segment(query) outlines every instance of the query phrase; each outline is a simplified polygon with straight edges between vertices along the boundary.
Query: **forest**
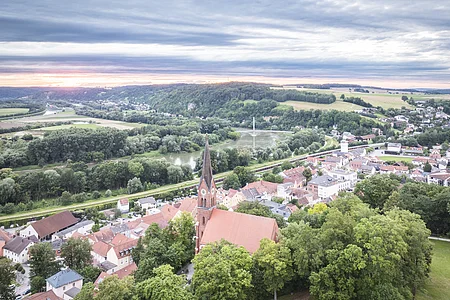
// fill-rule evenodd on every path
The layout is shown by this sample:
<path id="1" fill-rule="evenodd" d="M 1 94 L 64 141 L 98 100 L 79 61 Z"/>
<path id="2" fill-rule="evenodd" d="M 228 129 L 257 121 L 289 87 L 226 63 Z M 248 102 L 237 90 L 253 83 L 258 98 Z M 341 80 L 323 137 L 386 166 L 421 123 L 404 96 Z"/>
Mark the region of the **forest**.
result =
<path id="1" fill-rule="evenodd" d="M 189 152 L 198 151 L 204 144 L 204 134 L 208 134 L 210 143 L 214 144 L 227 139 L 236 139 L 240 136 L 228 126 L 228 122 L 215 119 L 202 120 L 198 119 L 192 121 L 186 118 L 180 118 L 173 121 L 161 120 L 145 127 L 126 131 L 110 128 L 88 129 L 74 128 L 46 132 L 43 138 L 34 138 L 28 134 L 23 137 L 0 141 L 0 168 L 13 168 L 30 165 L 37 165 L 41 166 L 53 163 L 70 161 L 98 162 L 108 159 L 158 150 L 162 153 L 173 152 Z"/>

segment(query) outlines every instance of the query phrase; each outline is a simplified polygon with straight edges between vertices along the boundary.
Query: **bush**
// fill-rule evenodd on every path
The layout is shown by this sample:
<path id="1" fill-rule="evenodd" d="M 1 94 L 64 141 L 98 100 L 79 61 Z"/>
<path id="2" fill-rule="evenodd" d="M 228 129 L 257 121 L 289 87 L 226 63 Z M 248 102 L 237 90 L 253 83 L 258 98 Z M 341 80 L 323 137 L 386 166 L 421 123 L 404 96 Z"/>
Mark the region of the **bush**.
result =
<path id="1" fill-rule="evenodd" d="M 111 197 L 112 195 L 112 193 L 110 189 L 108 189 L 107 191 L 106 189 L 105 196 L 106 197 Z"/>
<path id="2" fill-rule="evenodd" d="M 101 193 L 98 191 L 93 191 L 92 194 L 92 198 L 95 199 L 99 199 L 101 197 Z"/>

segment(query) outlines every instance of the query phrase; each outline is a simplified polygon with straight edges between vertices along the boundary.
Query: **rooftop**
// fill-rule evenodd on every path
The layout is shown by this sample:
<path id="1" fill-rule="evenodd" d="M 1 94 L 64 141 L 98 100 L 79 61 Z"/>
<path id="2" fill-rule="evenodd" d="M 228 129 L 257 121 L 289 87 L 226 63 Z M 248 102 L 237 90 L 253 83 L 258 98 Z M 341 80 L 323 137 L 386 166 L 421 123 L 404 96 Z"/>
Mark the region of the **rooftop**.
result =
<path id="1" fill-rule="evenodd" d="M 73 225 L 79 221 L 69 211 L 65 211 L 60 213 L 50 216 L 40 220 L 33 223 L 31 225 L 35 230 L 40 238 L 43 238 L 49 235 L 59 231 Z"/>
<path id="2" fill-rule="evenodd" d="M 8 250 L 14 253 L 19 254 L 29 245 L 33 243 L 37 243 L 38 239 L 34 236 L 23 238 L 19 236 L 18 236 L 6 243 L 6 244 L 3 248 L 3 249 Z"/>
<path id="3" fill-rule="evenodd" d="M 83 277 L 75 271 L 69 268 L 64 270 L 63 270 L 48 278 L 47 277 L 47 281 L 52 287 L 57 288 L 83 279 Z"/>
<path id="4" fill-rule="evenodd" d="M 260 247 L 260 241 L 264 238 L 268 238 L 274 240 L 277 238 L 278 231 L 278 227 L 275 219 L 228 211 L 217 209 L 213 209 L 210 219 L 207 224 L 201 240 L 201 245 L 203 245 L 224 239 L 236 245 L 243 246 L 251 253 L 255 252 Z"/>
<path id="5" fill-rule="evenodd" d="M 314 184 L 322 186 L 331 186 L 337 184 L 337 180 L 336 180 L 332 177 L 328 175 L 324 175 L 315 178 L 310 181 L 309 184 Z"/>
<path id="6" fill-rule="evenodd" d="M 94 224 L 94 221 L 90 220 L 84 220 L 74 225 L 59 232 L 56 235 L 61 238 L 62 237 L 65 235 L 85 226 L 92 224 Z"/>
<path id="7" fill-rule="evenodd" d="M 156 201 L 154 197 L 147 197 L 145 198 L 140 199 L 136 202 L 138 202 L 142 205 L 143 204 L 156 204 Z"/>
<path id="8" fill-rule="evenodd" d="M 80 289 L 76 287 L 72 287 L 72 288 L 65 292 L 65 294 L 72 298 L 76 298 L 75 297 L 80 291 Z"/>

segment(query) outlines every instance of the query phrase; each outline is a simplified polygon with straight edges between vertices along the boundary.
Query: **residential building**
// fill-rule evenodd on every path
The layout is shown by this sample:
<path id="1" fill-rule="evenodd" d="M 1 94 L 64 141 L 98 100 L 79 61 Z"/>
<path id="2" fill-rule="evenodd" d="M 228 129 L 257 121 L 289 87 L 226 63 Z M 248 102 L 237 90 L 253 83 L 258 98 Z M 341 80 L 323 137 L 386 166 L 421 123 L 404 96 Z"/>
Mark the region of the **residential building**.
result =
<path id="1" fill-rule="evenodd" d="M 153 197 L 148 197 L 140 199 L 134 203 L 137 205 L 143 210 L 147 210 L 151 209 L 156 208 L 157 204 L 155 198 Z"/>
<path id="2" fill-rule="evenodd" d="M 10 235 L 5 231 L 1 229 L 0 230 L 0 257 L 4 256 L 3 252 L 3 248 L 7 242 L 9 242 L 11 239 Z"/>
<path id="3" fill-rule="evenodd" d="M 340 186 L 339 181 L 328 175 L 323 175 L 315 178 L 311 180 L 308 184 L 308 190 L 315 194 L 321 199 L 325 199 L 337 195 L 340 190 Z"/>
<path id="4" fill-rule="evenodd" d="M 3 248 L 3 255 L 15 263 L 19 263 L 23 264 L 29 260 L 29 250 L 31 246 L 39 242 L 37 238 L 33 235 L 28 237 L 22 237 L 18 236 L 8 241 Z"/>
<path id="5" fill-rule="evenodd" d="M 65 240 L 70 238 L 76 233 L 78 233 L 82 235 L 85 235 L 92 230 L 92 228 L 95 223 L 94 221 L 90 220 L 84 220 L 72 226 L 58 232 L 53 235 L 52 238 L 53 241 L 57 239 L 63 239 Z"/>
<path id="6" fill-rule="evenodd" d="M 128 213 L 129 211 L 129 200 L 127 198 L 123 198 L 123 199 L 118 200 L 117 205 L 117 209 L 121 211 L 121 213 Z"/>
<path id="7" fill-rule="evenodd" d="M 133 262 L 131 254 L 132 249 L 136 247 L 138 240 L 134 239 L 128 238 L 122 235 L 117 235 L 111 242 L 112 247 L 108 250 L 107 255 L 107 261 L 117 266 L 110 271 L 115 272 L 128 266 L 132 264 Z"/>
<path id="8" fill-rule="evenodd" d="M 71 212 L 65 211 L 60 213 L 53 215 L 32 223 L 24 229 L 20 231 L 20 236 L 25 237 L 34 236 L 41 241 L 46 240 L 52 240 L 52 235 L 69 227 L 77 223 L 78 219 L 73 216 Z"/>
<path id="9" fill-rule="evenodd" d="M 421 147 L 403 147 L 402 150 L 403 154 L 406 155 L 423 155 L 423 148 Z"/>
<path id="10" fill-rule="evenodd" d="M 137 270 L 137 265 L 134 263 L 132 263 L 132 264 L 124 268 L 113 273 L 109 274 L 105 272 L 101 272 L 101 273 L 98 277 L 94 283 L 94 284 L 97 288 L 98 286 L 105 278 L 116 275 L 119 279 L 122 279 L 133 274 L 133 272 Z"/>
<path id="11" fill-rule="evenodd" d="M 435 184 L 443 186 L 449 186 L 450 177 L 450 173 L 449 173 L 445 171 L 443 172 L 434 172 L 427 175 L 427 182 L 430 184 Z"/>
<path id="12" fill-rule="evenodd" d="M 69 300 L 73 299 L 80 291 L 83 285 L 83 277 L 75 271 L 68 268 L 57 273 L 46 279 L 46 291 L 53 291 L 55 295 L 61 298 Z"/>
<path id="13" fill-rule="evenodd" d="M 329 173 L 328 174 L 328 175 L 339 181 L 349 181 L 351 184 L 352 185 L 356 184 L 357 180 L 357 173 L 355 172 L 349 172 L 344 170 L 338 169 L 327 172 Z"/>

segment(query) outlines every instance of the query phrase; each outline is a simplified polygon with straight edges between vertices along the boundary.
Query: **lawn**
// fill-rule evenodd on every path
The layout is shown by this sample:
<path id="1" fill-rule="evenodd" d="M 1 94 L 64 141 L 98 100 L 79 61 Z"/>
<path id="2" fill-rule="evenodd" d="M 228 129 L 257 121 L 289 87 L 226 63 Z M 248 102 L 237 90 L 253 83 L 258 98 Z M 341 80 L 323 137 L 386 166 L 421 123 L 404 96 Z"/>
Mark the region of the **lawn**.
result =
<path id="1" fill-rule="evenodd" d="M 442 241 L 432 241 L 433 247 L 433 255 L 431 267 L 431 272 L 430 277 L 427 281 L 424 287 L 419 290 L 417 297 L 418 300 L 426 300 L 430 299 L 437 300 L 446 300 L 450 299 L 450 243 Z"/>
<path id="2" fill-rule="evenodd" d="M 398 162 L 402 161 L 409 162 L 413 162 L 411 161 L 415 158 L 414 157 L 410 157 L 392 156 L 378 156 L 378 158 L 384 161 L 391 161 Z"/>
<path id="3" fill-rule="evenodd" d="M 0 117 L 3 116 L 5 116 L 17 114 L 23 114 L 28 113 L 29 109 L 27 108 L 0 108 Z"/>

